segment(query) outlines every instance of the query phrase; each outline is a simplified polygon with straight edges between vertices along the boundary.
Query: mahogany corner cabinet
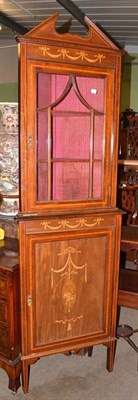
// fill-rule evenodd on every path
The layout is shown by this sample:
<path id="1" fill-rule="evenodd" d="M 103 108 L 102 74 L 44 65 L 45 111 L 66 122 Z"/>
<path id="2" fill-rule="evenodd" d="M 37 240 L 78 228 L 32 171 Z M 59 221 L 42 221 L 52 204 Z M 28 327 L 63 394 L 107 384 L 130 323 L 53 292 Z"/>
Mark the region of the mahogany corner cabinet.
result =
<path id="1" fill-rule="evenodd" d="M 76 352 L 102 343 L 108 347 L 107 358 L 107 369 L 112 372 L 113 367 L 115 340 L 119 266 L 121 218 L 121 213 L 116 207 L 116 193 L 120 88 L 121 50 L 106 37 L 91 21 L 87 19 L 88 34 L 84 36 L 69 33 L 61 34 L 57 32 L 55 26 L 58 14 L 54 15 L 19 39 L 20 55 L 20 159 L 21 205 L 18 217 L 19 223 L 21 311 L 22 346 L 21 353 L 24 393 L 28 392 L 29 383 L 28 374 L 30 365 L 42 356 L 59 353 Z"/>

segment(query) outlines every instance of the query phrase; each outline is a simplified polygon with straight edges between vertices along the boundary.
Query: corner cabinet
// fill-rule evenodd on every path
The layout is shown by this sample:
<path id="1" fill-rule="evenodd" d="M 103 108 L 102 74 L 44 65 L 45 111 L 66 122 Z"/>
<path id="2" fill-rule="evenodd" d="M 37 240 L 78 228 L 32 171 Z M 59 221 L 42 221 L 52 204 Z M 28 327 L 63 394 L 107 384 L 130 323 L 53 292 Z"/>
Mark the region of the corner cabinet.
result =
<path id="1" fill-rule="evenodd" d="M 22 330 L 22 353 L 23 387 L 25 394 L 28 390 L 28 371 L 30 364 L 42 356 L 61 352 L 66 353 L 99 344 L 105 344 L 108 348 L 107 366 L 110 372 L 113 368 L 113 363 L 115 342 L 120 240 L 121 215 L 116 206 L 116 186 L 118 143 L 118 128 L 121 52 L 89 19 L 87 23 L 89 32 L 86 37 L 70 34 L 58 34 L 55 28 L 56 14 L 19 39 L 20 57 L 20 157 L 21 206 L 19 214 L 20 248 L 21 320 Z"/>

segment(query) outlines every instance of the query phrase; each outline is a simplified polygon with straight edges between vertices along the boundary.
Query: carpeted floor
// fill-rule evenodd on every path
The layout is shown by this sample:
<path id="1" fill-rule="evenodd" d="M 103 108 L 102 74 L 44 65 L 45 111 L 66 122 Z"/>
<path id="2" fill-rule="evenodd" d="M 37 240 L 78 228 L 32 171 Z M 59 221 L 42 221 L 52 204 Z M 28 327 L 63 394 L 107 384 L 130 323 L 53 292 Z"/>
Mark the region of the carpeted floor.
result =
<path id="1" fill-rule="evenodd" d="M 41 359 L 31 366 L 30 383 L 29 394 L 24 395 L 21 387 L 15 395 L 15 399 L 20 400 L 105 400 L 138 400 L 138 391 L 137 354 L 129 344 L 122 339 L 119 339 L 117 345 L 116 357 L 114 369 L 112 373 L 107 372 L 106 367 L 106 348 L 102 345 L 94 347 L 93 356 L 90 358 L 86 356 L 82 357 L 73 356 L 67 357 L 63 355 L 49 356 Z M 132 309 L 122 308 L 121 313 L 120 323 L 126 323 L 130 325 L 134 328 L 138 327 L 138 318 L 137 311 Z M 8 379 L 6 374 L 1 368 L 0 373 L 0 400 L 13 400 L 13 394 L 8 388 Z M 138 341 L 135 333 L 132 338 L 135 343 Z"/>

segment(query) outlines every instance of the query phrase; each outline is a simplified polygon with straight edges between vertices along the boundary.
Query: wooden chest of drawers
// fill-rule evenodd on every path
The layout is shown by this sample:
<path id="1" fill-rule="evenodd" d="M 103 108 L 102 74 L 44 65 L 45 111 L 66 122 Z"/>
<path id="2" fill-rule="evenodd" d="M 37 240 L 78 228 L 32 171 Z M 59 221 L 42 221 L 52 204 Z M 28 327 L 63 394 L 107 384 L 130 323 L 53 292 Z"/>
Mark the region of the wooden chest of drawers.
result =
<path id="1" fill-rule="evenodd" d="M 8 375 L 9 379 L 9 388 L 16 392 L 20 385 L 20 381 L 21 363 L 19 354 L 20 352 L 20 305 L 19 282 L 18 252 L 18 243 L 16 239 L 5 239 L 4 246 L 0 248 L 0 368 L 4 369 Z"/>

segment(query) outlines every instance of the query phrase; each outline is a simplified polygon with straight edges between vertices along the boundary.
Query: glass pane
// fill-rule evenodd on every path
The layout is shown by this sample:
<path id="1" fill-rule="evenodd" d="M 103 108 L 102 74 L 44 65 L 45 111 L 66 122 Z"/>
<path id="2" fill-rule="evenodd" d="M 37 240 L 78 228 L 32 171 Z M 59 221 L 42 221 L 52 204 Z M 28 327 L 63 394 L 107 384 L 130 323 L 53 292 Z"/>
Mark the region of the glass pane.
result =
<path id="1" fill-rule="evenodd" d="M 48 199 L 48 164 L 46 163 L 38 163 L 38 168 L 37 172 L 38 178 L 38 201 L 47 201 Z"/>
<path id="2" fill-rule="evenodd" d="M 102 198 L 103 188 L 103 182 L 102 167 L 104 156 L 104 126 L 105 120 L 104 111 L 105 79 L 101 78 L 83 77 L 77 77 L 45 73 L 37 73 L 37 90 L 38 94 L 37 99 L 36 122 L 37 130 L 37 201 L 49 201 L 76 200 L 98 198 Z"/>
<path id="3" fill-rule="evenodd" d="M 79 89 L 82 95 L 90 105 L 93 108 L 99 111 L 100 112 L 104 112 L 105 101 L 105 80 L 104 78 L 84 77 L 77 77 L 77 81 Z"/>
<path id="4" fill-rule="evenodd" d="M 103 167 L 102 166 L 102 162 L 94 162 L 93 169 L 93 191 L 92 196 L 93 198 L 97 198 L 97 199 L 102 197 L 102 179 L 103 181 L 102 171 Z"/>
<path id="5" fill-rule="evenodd" d="M 42 159 L 46 159 L 47 161 L 48 155 L 48 121 L 47 112 L 38 112 L 37 117 L 37 146 L 38 148 L 37 153 L 38 161 Z"/>
<path id="6" fill-rule="evenodd" d="M 51 74 L 43 73 L 38 73 L 37 75 L 38 91 L 37 89 L 38 96 L 37 103 L 37 107 L 40 108 L 48 107 L 52 100 L 51 95 L 51 88 L 52 76 Z"/>
<path id="7" fill-rule="evenodd" d="M 97 115 L 95 116 L 94 125 L 94 159 L 98 160 L 102 160 L 103 156 L 104 142 L 104 116 L 102 115 Z"/>
<path id="8" fill-rule="evenodd" d="M 68 116 L 63 114 L 53 118 L 53 158 L 81 159 L 89 159 L 90 145 L 90 116 L 83 114 L 78 119 L 78 115 L 73 115 L 72 113 Z M 84 133 L 87 132 L 87 135 Z"/>
<path id="9" fill-rule="evenodd" d="M 49 105 L 55 102 L 62 94 L 67 84 L 69 77 L 68 75 L 61 75 L 46 73 L 40 73 L 39 71 L 38 76 L 38 99 L 37 104 L 38 102 L 38 108 L 44 108 L 49 107 Z"/>
<path id="10" fill-rule="evenodd" d="M 75 162 L 57 162 L 53 164 L 53 200 L 64 200 L 83 199 L 88 198 L 88 190 L 89 186 L 88 182 L 89 172 L 89 163 Z"/>

